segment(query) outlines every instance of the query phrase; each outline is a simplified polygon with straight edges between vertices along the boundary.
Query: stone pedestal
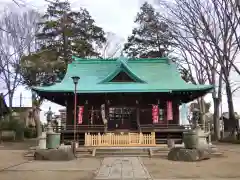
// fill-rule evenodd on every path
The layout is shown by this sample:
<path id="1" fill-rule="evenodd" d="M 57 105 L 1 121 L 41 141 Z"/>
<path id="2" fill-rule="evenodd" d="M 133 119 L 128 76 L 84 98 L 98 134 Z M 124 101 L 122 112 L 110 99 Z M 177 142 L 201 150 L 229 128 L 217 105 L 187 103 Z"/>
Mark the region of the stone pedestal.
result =
<path id="1" fill-rule="evenodd" d="M 196 129 L 196 130 L 198 138 L 198 148 L 209 148 L 209 145 L 207 141 L 207 136 L 208 138 L 209 133 L 205 133 L 201 128 L 200 128 Z"/>
<path id="2" fill-rule="evenodd" d="M 53 133 L 53 128 L 51 124 L 52 123 L 48 123 L 47 127 L 46 128 L 46 132 L 49 133 Z"/>
<path id="3" fill-rule="evenodd" d="M 202 149 L 209 148 L 209 144 L 207 143 L 207 139 L 206 139 L 208 135 L 208 133 L 206 133 L 202 130 L 201 129 L 200 127 L 196 127 L 196 128 L 192 130 L 188 130 L 190 131 L 184 133 L 183 141 L 186 149 Z"/>
<path id="4" fill-rule="evenodd" d="M 39 138 L 39 142 L 38 147 L 40 149 L 46 149 L 46 132 L 42 132 L 42 134 Z"/>

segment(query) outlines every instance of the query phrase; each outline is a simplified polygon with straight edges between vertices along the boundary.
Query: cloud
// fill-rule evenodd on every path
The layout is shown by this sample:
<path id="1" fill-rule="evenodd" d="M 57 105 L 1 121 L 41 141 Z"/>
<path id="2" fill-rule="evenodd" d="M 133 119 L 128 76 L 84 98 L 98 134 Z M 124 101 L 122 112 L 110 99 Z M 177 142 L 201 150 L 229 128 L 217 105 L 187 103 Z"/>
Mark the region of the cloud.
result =
<path id="1" fill-rule="evenodd" d="M 75 1 L 77 2 L 72 1 L 74 7 L 82 7 L 87 9 L 95 20 L 98 25 L 104 28 L 105 31 L 110 31 L 116 34 L 125 38 L 131 33 L 133 27 L 133 23 L 136 15 L 139 10 L 139 1 L 137 0 L 103 0 L 99 1 L 93 0 L 85 0 L 81 1 Z M 72 8 L 76 10 L 78 9 L 76 8 Z"/>

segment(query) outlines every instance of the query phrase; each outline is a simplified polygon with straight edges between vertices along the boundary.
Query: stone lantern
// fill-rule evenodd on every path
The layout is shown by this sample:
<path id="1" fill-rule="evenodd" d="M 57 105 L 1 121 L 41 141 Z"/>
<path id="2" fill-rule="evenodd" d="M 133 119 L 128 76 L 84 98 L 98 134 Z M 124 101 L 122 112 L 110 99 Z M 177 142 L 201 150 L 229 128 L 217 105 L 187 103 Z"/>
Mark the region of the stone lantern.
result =
<path id="1" fill-rule="evenodd" d="M 200 114 L 200 113 L 199 109 L 195 108 L 196 109 L 193 109 L 192 123 L 192 127 L 189 131 L 184 133 L 183 138 L 183 140 L 185 148 L 190 149 L 201 149 L 208 148 L 207 138 L 209 133 L 205 133 L 201 128 L 199 124 Z"/>

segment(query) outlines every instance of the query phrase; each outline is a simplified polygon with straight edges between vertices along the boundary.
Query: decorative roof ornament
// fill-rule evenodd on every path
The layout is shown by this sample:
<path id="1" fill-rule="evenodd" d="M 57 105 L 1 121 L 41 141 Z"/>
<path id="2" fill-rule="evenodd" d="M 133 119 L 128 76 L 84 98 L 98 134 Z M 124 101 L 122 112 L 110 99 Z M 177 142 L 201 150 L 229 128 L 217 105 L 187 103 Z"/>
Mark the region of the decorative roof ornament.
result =
<path id="1" fill-rule="evenodd" d="M 122 49 L 120 56 L 120 57 L 124 57 L 123 51 Z"/>
<path id="2" fill-rule="evenodd" d="M 118 59 L 117 60 L 119 66 L 122 66 L 123 64 L 126 65 L 128 61 L 128 58 L 125 57 L 123 53 L 123 51 L 121 51 L 121 53 Z"/>

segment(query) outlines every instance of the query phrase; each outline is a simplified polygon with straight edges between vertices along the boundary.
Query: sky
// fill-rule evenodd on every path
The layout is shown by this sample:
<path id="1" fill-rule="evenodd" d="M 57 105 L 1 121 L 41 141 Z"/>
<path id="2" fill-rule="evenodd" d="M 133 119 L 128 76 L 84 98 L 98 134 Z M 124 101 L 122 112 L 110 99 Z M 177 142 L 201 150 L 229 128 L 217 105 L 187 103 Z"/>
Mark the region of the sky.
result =
<path id="1" fill-rule="evenodd" d="M 76 10 L 81 7 L 86 8 L 94 19 L 97 25 L 101 26 L 105 31 L 114 33 L 118 36 L 122 38 L 127 39 L 128 35 L 130 35 L 133 27 L 134 27 L 134 20 L 139 9 L 141 5 L 144 1 L 142 0 L 70 0 L 73 9 Z M 19 97 L 21 92 L 23 97 L 23 106 L 31 106 L 31 93 L 23 87 L 19 87 L 16 91 L 13 104 L 16 106 L 19 106 L 20 101 Z M 35 9 L 41 11 L 39 12 L 44 12 L 47 6 L 46 1 L 42 0 L 16 0 L 20 4 L 24 3 L 26 7 Z M 44 114 L 48 109 L 50 105 L 53 111 L 57 114 L 59 109 L 64 108 L 60 106 L 49 102 L 44 102 L 40 109 L 42 109 L 41 116 L 41 120 L 45 120 Z M 235 111 L 240 113 L 240 92 L 237 92 L 234 96 L 234 101 Z M 1 5 L 5 5 L 0 7 L 1 8 L 8 6 L 13 0 L 0 0 Z M 223 112 L 227 110 L 227 102 L 226 97 L 224 94 L 222 105 Z M 207 94 L 205 98 L 207 102 L 211 102 L 211 94 Z M 234 76 L 232 80 L 236 80 L 240 81 L 239 76 Z"/>

